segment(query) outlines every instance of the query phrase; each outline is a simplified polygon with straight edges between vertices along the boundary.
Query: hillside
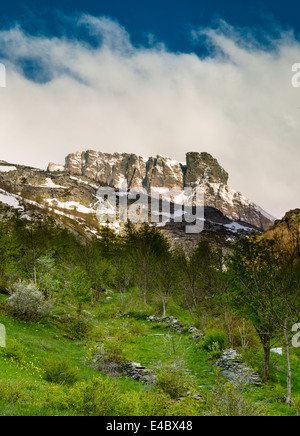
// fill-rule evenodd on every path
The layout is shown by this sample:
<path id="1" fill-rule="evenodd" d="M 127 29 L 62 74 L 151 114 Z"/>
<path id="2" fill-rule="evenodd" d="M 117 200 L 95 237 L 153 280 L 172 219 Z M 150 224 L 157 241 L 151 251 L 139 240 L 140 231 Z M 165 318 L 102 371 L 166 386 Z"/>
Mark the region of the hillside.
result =
<path id="1" fill-rule="evenodd" d="M 93 335 L 81 340 L 73 338 L 69 328 L 64 321 L 64 312 L 73 313 L 73 308 L 67 305 L 62 305 L 56 309 L 51 319 L 38 325 L 18 320 L 3 313 L 4 296 L 0 296 L 2 303 L 0 322 L 5 324 L 7 332 L 8 349 L 0 351 L 0 416 L 86 416 L 100 414 L 106 416 L 156 416 L 186 416 L 211 415 L 211 404 L 210 394 L 218 385 L 215 362 L 210 353 L 199 347 L 199 342 L 192 339 L 187 330 L 181 334 L 174 332 L 174 339 L 185 352 L 185 375 L 191 378 L 194 391 L 201 394 L 202 401 L 191 398 L 178 402 L 162 394 L 158 395 L 146 384 L 125 376 L 111 378 L 92 368 L 88 364 L 90 349 L 101 342 L 106 335 L 121 341 L 125 356 L 130 361 L 139 362 L 148 369 L 158 372 L 162 365 L 172 365 L 172 357 L 168 356 L 167 337 L 170 331 L 165 324 L 153 324 L 145 318 L 152 311 L 149 307 L 146 312 L 135 309 L 133 301 L 127 318 L 116 317 L 122 310 L 123 295 L 114 294 L 113 298 L 102 297 L 100 321 L 98 321 L 98 307 L 85 305 L 92 317 L 94 328 Z M 267 414 L 273 416 L 295 416 L 296 410 L 282 404 L 285 380 L 284 357 L 273 353 L 271 357 L 272 373 L 272 380 L 267 386 L 246 388 L 242 396 L 248 401 L 252 401 Z M 79 381 L 75 387 L 62 385 L 54 381 L 50 382 L 46 380 L 47 362 L 67 361 L 72 368 L 76 368 Z M 91 393 L 95 377 L 101 390 L 98 394 L 99 405 L 102 404 L 102 410 L 87 401 L 88 388 Z M 186 325 L 187 329 L 195 324 L 188 313 L 174 306 L 170 311 Z M 300 395 L 300 364 L 296 357 L 293 361 L 293 369 L 295 376 L 294 390 Z M 259 361 L 260 353 L 255 357 Z"/>
<path id="2" fill-rule="evenodd" d="M 263 238 L 275 238 L 281 236 L 284 240 L 288 239 L 288 233 L 295 235 L 300 232 L 300 209 L 296 209 L 288 212 L 285 215 L 281 220 L 276 220 L 272 226 L 264 234 Z"/>

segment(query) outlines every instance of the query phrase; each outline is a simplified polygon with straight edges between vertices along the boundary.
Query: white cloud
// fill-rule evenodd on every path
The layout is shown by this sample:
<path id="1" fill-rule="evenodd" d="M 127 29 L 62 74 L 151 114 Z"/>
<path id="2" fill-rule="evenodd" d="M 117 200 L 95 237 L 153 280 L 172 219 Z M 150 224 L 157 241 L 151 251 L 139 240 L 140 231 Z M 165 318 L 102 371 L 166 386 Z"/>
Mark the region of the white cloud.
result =
<path id="1" fill-rule="evenodd" d="M 7 89 L 0 89 L 0 159 L 44 168 L 49 161 L 63 162 L 66 153 L 91 149 L 107 152 L 133 152 L 144 156 L 163 154 L 182 161 L 187 151 L 207 151 L 214 155 L 230 174 L 230 184 L 274 215 L 279 216 L 289 209 L 299 207 L 298 194 L 299 184 L 300 92 L 291 86 L 292 65 L 300 61 L 300 46 L 291 34 L 283 34 L 275 41 L 270 41 L 273 50 L 262 48 L 254 39 L 223 24 L 219 30 L 203 29 L 194 33 L 194 38 L 205 35 L 211 50 L 211 56 L 201 59 L 194 54 L 169 53 L 162 44 L 150 48 L 134 47 L 126 30 L 111 19 L 83 15 L 75 23 L 100 41 L 97 48 L 77 39 L 36 37 L 25 34 L 20 27 L 0 31 L 0 47 L 7 70 Z M 40 75 L 35 82 L 25 77 L 19 63 L 25 59 L 38 62 Z M 46 84 L 44 78 L 51 78 Z"/>

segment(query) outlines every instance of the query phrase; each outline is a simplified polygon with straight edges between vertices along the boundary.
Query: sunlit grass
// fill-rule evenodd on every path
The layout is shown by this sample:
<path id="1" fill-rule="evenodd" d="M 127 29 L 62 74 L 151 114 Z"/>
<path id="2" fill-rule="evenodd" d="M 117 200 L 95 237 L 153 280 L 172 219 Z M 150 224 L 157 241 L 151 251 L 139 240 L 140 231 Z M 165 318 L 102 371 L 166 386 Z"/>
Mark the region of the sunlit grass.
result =
<path id="1" fill-rule="evenodd" d="M 43 380 L 43 363 L 45 359 L 58 360 L 66 360 L 79 369 L 81 380 L 88 380 L 95 376 L 105 378 L 105 375 L 95 371 L 86 364 L 87 349 L 102 339 L 103 332 L 112 332 L 124 329 L 133 322 L 141 326 L 141 335 L 127 334 L 123 342 L 127 359 L 140 363 L 150 369 L 157 370 L 162 366 L 172 364 L 172 360 L 166 351 L 166 337 L 171 333 L 169 328 L 163 325 L 153 324 L 142 317 L 128 318 L 124 317 L 116 318 L 115 313 L 120 313 L 118 295 L 114 295 L 112 300 L 103 300 L 100 309 L 100 321 L 98 321 L 98 305 L 84 308 L 95 315 L 94 324 L 96 333 L 91 342 L 75 340 L 64 337 L 65 331 L 64 327 L 57 319 L 52 319 L 40 324 L 34 324 L 20 321 L 11 317 L 0 315 L 0 322 L 6 326 L 8 340 L 13 337 L 21 343 L 25 351 L 23 358 L 19 361 L 10 358 L 0 351 L 0 381 L 10 381 L 20 385 L 26 396 L 34 399 L 34 404 L 24 404 L 12 403 L 0 399 L 0 415 L 27 416 L 77 415 L 71 410 L 49 407 L 43 403 L 44 392 L 52 385 Z M 216 366 L 214 361 L 188 333 L 179 334 L 174 332 L 174 341 L 180 341 L 181 346 L 185 351 L 184 359 L 185 369 L 192 377 L 200 392 L 206 389 L 210 390 L 214 387 Z M 271 415 L 295 415 L 295 411 L 284 404 L 284 398 L 286 378 L 285 363 L 284 357 L 272 356 L 279 365 L 277 381 L 260 388 L 249 388 L 246 393 L 247 397 L 258 403 L 267 404 Z M 121 377 L 114 380 L 123 394 L 144 392 L 150 390 L 148 386 L 128 378 Z M 293 378 L 293 393 L 300 395 L 300 366 L 299 351 L 295 350 L 292 354 Z M 191 325 L 192 321 L 188 312 L 174 306 L 171 313 L 186 324 Z M 41 405 L 36 405 L 39 400 Z"/>

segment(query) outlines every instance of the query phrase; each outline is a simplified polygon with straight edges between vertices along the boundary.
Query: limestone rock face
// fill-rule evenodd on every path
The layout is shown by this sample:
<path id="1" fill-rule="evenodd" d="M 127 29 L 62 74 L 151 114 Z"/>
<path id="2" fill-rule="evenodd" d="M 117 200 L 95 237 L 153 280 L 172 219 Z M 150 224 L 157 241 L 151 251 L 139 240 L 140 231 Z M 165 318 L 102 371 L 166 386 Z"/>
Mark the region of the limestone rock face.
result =
<path id="1" fill-rule="evenodd" d="M 47 170 L 49 172 L 63 172 L 65 169 L 64 165 L 61 165 L 57 164 L 50 162 L 52 163 L 49 163 Z"/>
<path id="2" fill-rule="evenodd" d="M 181 164 L 168 158 L 160 156 L 155 157 L 150 157 L 147 163 L 145 177 L 147 190 L 149 193 L 152 187 L 166 187 L 170 189 L 175 188 L 183 189 L 184 183 L 183 169 Z"/>
<path id="3" fill-rule="evenodd" d="M 186 158 L 187 163 L 186 166 L 185 182 L 185 186 L 192 187 L 196 187 L 208 183 L 217 183 L 227 185 L 229 176 L 227 172 L 221 167 L 217 160 L 213 158 L 210 154 L 206 153 L 187 153 Z"/>
<path id="4" fill-rule="evenodd" d="M 207 183 L 217 183 L 226 185 L 228 181 L 228 174 L 210 154 L 206 153 L 187 153 L 186 165 L 162 156 L 151 157 L 147 160 L 134 154 L 121 154 L 117 153 L 111 154 L 91 151 L 71 154 L 66 157 L 65 170 L 73 174 L 82 175 L 97 181 L 105 183 L 111 186 L 118 187 L 120 180 L 127 180 L 129 187 L 146 187 L 149 193 L 152 187 L 165 187 L 172 188 L 195 187 L 203 185 Z M 55 164 L 49 164 L 49 170 L 55 169 Z"/>
<path id="5" fill-rule="evenodd" d="M 150 193 L 152 188 L 177 188 L 181 190 L 185 187 L 201 187 L 205 194 L 205 206 L 218 209 L 227 217 L 233 220 L 245 222 L 265 230 L 274 222 L 273 217 L 266 213 L 261 208 L 233 189 L 228 184 L 228 174 L 213 156 L 207 153 L 201 153 L 191 152 L 186 154 L 186 163 L 180 163 L 167 157 L 158 156 L 147 159 L 133 154 L 122 154 L 118 153 L 110 154 L 90 150 L 83 152 L 69 154 L 66 158 L 64 170 L 70 174 L 84 176 L 99 183 L 116 188 L 123 188 L 127 184 L 129 189 L 135 188 Z M 57 165 L 49 164 L 49 171 L 57 171 Z"/>
<path id="6" fill-rule="evenodd" d="M 139 187 L 143 185 L 143 181 L 145 177 L 146 169 L 146 163 L 144 159 L 133 154 L 120 154 L 118 153 L 110 154 L 92 151 L 87 151 L 87 152 L 71 154 L 66 157 L 65 170 L 74 175 L 81 175 L 112 187 L 118 188 L 122 188 L 122 185 L 126 180 L 129 188 Z"/>

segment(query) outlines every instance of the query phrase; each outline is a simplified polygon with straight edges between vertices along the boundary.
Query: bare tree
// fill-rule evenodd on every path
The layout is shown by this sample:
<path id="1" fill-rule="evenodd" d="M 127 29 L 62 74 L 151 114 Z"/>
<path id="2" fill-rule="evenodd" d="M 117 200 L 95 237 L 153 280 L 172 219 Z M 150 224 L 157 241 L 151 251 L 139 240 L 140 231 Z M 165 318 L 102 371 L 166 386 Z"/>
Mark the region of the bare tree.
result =
<path id="1" fill-rule="evenodd" d="M 178 336 L 174 334 L 170 334 L 165 337 L 164 344 L 164 351 L 169 357 L 172 361 L 172 366 L 176 369 L 181 370 L 184 366 L 184 360 L 187 353 L 194 345 L 188 345 L 184 340 L 183 336 Z"/>

